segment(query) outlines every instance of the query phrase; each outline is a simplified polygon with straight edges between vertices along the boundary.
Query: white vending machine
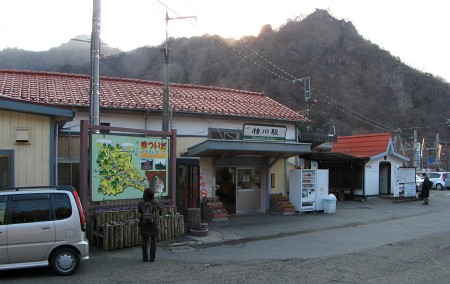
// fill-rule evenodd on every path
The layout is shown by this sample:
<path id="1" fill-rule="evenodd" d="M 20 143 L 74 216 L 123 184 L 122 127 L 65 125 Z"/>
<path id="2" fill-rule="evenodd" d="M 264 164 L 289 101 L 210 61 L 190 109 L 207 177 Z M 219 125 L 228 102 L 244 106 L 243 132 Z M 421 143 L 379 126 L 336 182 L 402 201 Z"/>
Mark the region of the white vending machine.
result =
<path id="1" fill-rule="evenodd" d="M 292 169 L 289 173 L 289 200 L 295 207 L 296 211 L 303 212 L 324 210 L 323 199 L 324 197 L 328 196 L 328 180 L 329 182 L 328 170 L 302 169 L 304 170 Z"/>
<path id="2" fill-rule="evenodd" d="M 316 211 L 323 211 L 324 209 L 324 198 L 328 196 L 329 192 L 329 170 L 327 169 L 319 169 L 321 170 L 316 170 Z"/>

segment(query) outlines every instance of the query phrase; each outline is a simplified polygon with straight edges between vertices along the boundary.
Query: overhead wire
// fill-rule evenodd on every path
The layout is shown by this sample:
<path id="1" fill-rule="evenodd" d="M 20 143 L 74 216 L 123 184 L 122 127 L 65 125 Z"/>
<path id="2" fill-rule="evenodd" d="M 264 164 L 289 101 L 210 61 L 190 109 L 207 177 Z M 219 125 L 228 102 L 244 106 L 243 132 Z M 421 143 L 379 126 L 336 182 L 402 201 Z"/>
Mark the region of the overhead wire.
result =
<path id="1" fill-rule="evenodd" d="M 225 42 L 220 38 L 205 31 L 189 19 L 183 19 L 188 23 L 232 52 L 236 54 L 240 57 L 261 69 L 278 78 L 296 86 L 301 89 L 304 87 L 294 82 L 297 78 L 251 48 L 240 40 L 234 40 L 251 53 L 268 65 L 269 67 L 264 66 L 248 56 L 240 52 Z M 412 129 L 416 129 L 421 127 L 406 128 L 402 128 L 394 126 L 390 126 L 384 123 L 382 123 L 362 114 L 322 92 L 316 88 L 312 87 L 313 92 L 311 94 L 316 95 L 317 99 L 331 107 L 340 111 L 346 115 L 363 123 L 383 131 L 394 132 L 400 137 L 410 139 L 414 134 L 404 132 Z M 181 15 L 160 0 L 155 0 L 176 15 L 180 17 Z M 271 68 L 277 71 L 270 70 L 270 68 Z"/>
<path id="2" fill-rule="evenodd" d="M 316 88 L 312 87 L 312 94 L 316 96 L 318 100 L 319 100 L 331 107 L 340 111 L 346 115 L 363 123 L 383 131 L 393 132 L 405 139 L 410 139 L 414 134 L 405 131 L 442 125 L 445 123 L 428 126 L 405 128 L 401 128 L 396 126 L 391 126 L 373 119 L 366 115 L 362 114 L 322 92 Z M 260 54 L 251 48 L 240 40 L 235 40 L 239 45 L 243 47 L 258 58 L 268 65 L 269 67 L 264 66 L 248 56 L 244 54 L 228 44 L 218 36 L 210 34 L 188 19 L 184 19 L 190 24 L 207 36 L 211 38 L 240 57 L 268 73 L 301 89 L 304 87 L 294 82 L 297 78 Z M 178 16 L 181 15 L 159 0 L 155 0 L 159 3 Z"/>
<path id="3" fill-rule="evenodd" d="M 303 90 L 302 86 L 294 82 L 297 78 L 258 53 L 240 40 L 234 40 L 251 53 L 270 66 L 268 67 L 264 66 L 248 56 L 240 52 L 235 48 L 225 42 L 217 36 L 209 34 L 192 22 L 187 19 L 185 20 L 198 29 L 204 34 L 213 39 L 217 42 L 237 55 L 261 69 L 278 78 L 296 86 Z M 318 92 L 313 94 L 319 95 L 318 99 L 320 99 L 328 105 L 361 122 L 384 131 L 388 131 L 395 132 L 399 127 L 392 127 L 372 119 L 352 109 L 332 98 L 324 94 L 315 88 L 312 89 Z M 174 13 L 179 16 L 179 14 L 159 0 L 155 0 L 159 3 Z M 279 72 L 277 73 L 269 68 L 269 67 Z M 321 95 L 324 98 L 320 98 Z M 280 75 L 280 73 L 285 75 Z"/>

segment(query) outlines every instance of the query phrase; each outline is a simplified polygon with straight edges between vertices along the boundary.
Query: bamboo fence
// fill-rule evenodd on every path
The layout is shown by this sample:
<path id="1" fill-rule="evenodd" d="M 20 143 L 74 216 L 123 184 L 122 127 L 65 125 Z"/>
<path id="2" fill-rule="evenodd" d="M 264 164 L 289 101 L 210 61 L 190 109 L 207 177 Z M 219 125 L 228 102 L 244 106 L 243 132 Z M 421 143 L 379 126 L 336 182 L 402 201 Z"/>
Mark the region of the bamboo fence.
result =
<path id="1" fill-rule="evenodd" d="M 110 251 L 130 247 L 141 245 L 141 238 L 139 232 L 139 213 L 137 208 L 124 208 L 126 209 L 104 210 L 97 210 L 90 218 L 90 243 L 106 251 Z M 158 241 L 164 241 L 182 237 L 185 233 L 184 217 L 176 212 L 176 206 L 160 207 L 157 213 L 157 220 L 160 230 L 158 237 Z"/>

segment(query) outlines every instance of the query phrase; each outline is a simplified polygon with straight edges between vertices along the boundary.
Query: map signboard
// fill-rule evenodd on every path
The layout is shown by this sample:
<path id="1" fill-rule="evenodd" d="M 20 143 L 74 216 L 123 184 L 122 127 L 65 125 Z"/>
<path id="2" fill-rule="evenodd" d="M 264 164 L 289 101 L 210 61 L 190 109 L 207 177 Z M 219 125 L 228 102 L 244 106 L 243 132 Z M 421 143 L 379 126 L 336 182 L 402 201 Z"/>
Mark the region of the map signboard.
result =
<path id="1" fill-rule="evenodd" d="M 92 168 L 92 201 L 116 200 L 129 199 L 137 199 L 142 198 L 142 193 L 146 187 L 151 186 L 155 191 L 155 196 L 168 196 L 168 190 L 166 186 L 168 182 L 167 170 L 169 154 L 169 139 L 165 139 L 152 137 L 139 137 L 101 134 L 93 134 L 91 139 L 92 158 L 91 170 Z"/>
<path id="2" fill-rule="evenodd" d="M 400 197 L 398 196 L 409 197 L 416 197 L 416 168 L 412 167 L 398 167 L 394 170 L 395 178 L 394 197 Z"/>

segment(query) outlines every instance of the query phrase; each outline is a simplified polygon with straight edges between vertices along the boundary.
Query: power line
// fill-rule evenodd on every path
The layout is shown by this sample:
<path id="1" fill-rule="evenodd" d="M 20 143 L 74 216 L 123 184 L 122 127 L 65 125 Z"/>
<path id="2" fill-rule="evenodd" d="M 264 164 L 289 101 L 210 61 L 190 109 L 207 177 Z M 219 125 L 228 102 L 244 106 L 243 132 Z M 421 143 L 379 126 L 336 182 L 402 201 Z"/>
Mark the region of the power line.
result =
<path id="1" fill-rule="evenodd" d="M 242 58 L 261 69 L 278 78 L 296 86 L 301 89 L 304 87 L 292 81 L 298 78 L 294 76 L 278 66 L 248 46 L 240 40 L 236 40 L 238 43 L 251 53 L 268 65 L 268 67 L 264 66 L 248 56 L 240 52 L 235 48 L 231 46 L 215 35 L 211 35 L 190 21 L 187 21 L 192 25 L 211 38 Z M 317 93 L 313 93 L 320 96 L 318 98 L 325 103 L 349 116 L 373 127 L 386 131 L 395 131 L 398 127 L 389 126 L 368 117 L 352 109 L 330 97 L 324 94 L 315 88 Z M 160 1 L 156 0 L 161 4 L 174 13 L 178 15 L 179 14 Z M 276 71 L 272 71 L 269 67 L 275 69 Z"/>

